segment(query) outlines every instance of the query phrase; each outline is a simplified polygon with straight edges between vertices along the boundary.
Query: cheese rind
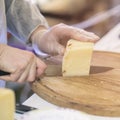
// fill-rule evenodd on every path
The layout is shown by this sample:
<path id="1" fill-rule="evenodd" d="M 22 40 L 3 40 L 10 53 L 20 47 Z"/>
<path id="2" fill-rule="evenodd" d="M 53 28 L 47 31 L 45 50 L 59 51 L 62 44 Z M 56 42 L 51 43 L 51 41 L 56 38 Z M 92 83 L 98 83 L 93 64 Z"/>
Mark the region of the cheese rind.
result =
<path id="1" fill-rule="evenodd" d="M 15 96 L 13 91 L 9 89 L 4 88 L 0 88 L 0 120 L 14 120 L 15 105 Z"/>
<path id="2" fill-rule="evenodd" d="M 90 68 L 90 64 L 93 50 L 94 43 L 88 42 L 82 42 L 74 40 L 73 41 L 72 39 L 68 41 L 65 53 L 63 58 L 62 69 L 63 76 L 84 76 L 89 75 Z"/>

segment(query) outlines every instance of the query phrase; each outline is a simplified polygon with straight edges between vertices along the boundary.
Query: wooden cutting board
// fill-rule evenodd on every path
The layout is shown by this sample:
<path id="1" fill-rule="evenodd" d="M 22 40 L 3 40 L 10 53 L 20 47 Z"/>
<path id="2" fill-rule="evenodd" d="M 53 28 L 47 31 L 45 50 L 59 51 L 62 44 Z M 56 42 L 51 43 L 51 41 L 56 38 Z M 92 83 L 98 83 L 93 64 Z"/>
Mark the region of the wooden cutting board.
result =
<path id="1" fill-rule="evenodd" d="M 100 51 L 95 51 L 93 54 L 91 66 L 90 76 L 76 77 L 62 77 L 61 75 L 61 71 L 60 66 L 49 66 L 48 71 L 48 75 L 51 75 L 50 71 L 55 72 L 54 76 L 45 76 L 39 80 L 34 82 L 32 85 L 32 90 L 39 95 L 39 96 L 48 101 L 59 106 L 71 108 L 86 112 L 92 114 L 104 116 L 120 116 L 120 55 L 119 53 L 115 53 Z"/>

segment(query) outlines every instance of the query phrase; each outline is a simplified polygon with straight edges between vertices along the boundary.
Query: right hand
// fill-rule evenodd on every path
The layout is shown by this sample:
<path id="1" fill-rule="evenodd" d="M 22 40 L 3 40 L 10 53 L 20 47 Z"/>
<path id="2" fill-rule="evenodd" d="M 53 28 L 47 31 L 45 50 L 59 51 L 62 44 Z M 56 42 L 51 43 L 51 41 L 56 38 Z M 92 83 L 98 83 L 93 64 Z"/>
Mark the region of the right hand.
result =
<path id="1" fill-rule="evenodd" d="M 38 58 L 31 52 L 26 51 L 11 47 L 10 47 L 6 45 L 0 44 L 0 70 L 7 72 L 11 73 L 9 74 L 11 75 L 0 76 L 0 79 L 8 81 L 12 81 L 21 82 L 19 83 L 26 81 L 31 82 L 33 81 L 43 73 L 46 68 L 46 64 Z"/>

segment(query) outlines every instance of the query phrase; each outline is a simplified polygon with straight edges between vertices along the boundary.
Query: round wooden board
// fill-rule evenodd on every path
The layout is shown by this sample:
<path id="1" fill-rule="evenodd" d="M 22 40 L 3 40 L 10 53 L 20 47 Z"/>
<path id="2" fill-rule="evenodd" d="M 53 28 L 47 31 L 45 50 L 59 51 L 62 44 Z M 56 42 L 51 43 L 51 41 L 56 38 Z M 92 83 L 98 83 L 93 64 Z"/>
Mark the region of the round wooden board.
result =
<path id="1" fill-rule="evenodd" d="M 32 86 L 33 91 L 39 95 L 39 96 L 48 101 L 59 106 L 71 108 L 86 112 L 91 114 L 105 116 L 120 116 L 120 55 L 119 53 L 115 53 L 100 51 L 95 51 L 93 54 L 91 66 L 90 76 L 76 77 L 72 77 L 52 76 L 46 76 L 39 80 L 34 82 Z"/>

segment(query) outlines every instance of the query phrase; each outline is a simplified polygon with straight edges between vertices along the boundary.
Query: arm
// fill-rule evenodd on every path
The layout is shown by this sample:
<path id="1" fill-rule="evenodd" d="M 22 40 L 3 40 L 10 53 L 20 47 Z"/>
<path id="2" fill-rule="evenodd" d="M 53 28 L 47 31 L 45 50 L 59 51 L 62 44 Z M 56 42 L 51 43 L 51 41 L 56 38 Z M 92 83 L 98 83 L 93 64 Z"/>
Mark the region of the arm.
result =
<path id="1" fill-rule="evenodd" d="M 31 2 L 27 0 L 5 0 L 6 9 L 6 13 L 7 21 L 8 31 L 11 33 L 20 40 L 22 40 L 27 43 L 30 36 L 33 31 L 37 28 L 41 26 L 41 28 L 47 28 L 48 26 L 46 21 L 42 15 L 41 14 L 37 7 Z"/>

